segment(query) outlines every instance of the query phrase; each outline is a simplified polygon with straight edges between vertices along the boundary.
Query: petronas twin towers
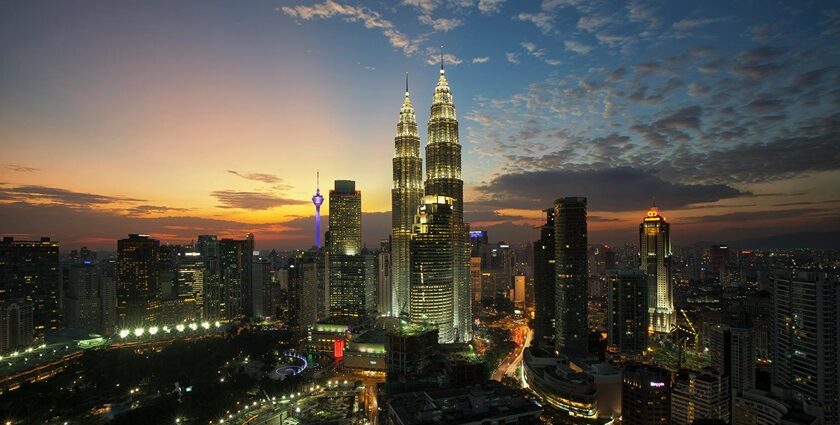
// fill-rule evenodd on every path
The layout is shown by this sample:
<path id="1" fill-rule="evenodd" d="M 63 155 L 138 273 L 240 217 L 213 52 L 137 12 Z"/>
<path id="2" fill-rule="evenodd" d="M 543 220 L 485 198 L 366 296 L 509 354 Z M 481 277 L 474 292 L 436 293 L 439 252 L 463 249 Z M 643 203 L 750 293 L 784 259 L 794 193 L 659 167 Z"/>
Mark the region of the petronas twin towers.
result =
<path id="1" fill-rule="evenodd" d="M 407 316 L 414 322 L 427 322 L 438 326 L 441 342 L 466 341 L 471 338 L 471 307 L 469 279 L 469 257 L 468 228 L 463 219 L 463 182 L 461 178 L 461 147 L 458 136 L 458 123 L 452 96 L 441 60 L 440 76 L 434 94 L 428 128 L 426 181 L 422 181 L 422 163 L 415 111 L 410 100 L 407 79 L 405 96 L 397 126 L 393 164 L 392 211 L 392 315 Z"/>

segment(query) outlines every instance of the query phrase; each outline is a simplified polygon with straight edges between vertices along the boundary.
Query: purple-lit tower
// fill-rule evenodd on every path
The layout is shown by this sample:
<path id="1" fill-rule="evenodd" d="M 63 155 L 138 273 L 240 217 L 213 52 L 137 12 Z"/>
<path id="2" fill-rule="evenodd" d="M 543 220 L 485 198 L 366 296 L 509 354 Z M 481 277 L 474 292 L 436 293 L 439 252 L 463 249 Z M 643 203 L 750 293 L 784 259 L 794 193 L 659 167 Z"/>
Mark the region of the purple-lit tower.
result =
<path id="1" fill-rule="evenodd" d="M 317 172 L 316 177 L 316 192 L 312 199 L 313 203 L 315 206 L 315 248 L 321 248 L 321 238 L 320 225 L 321 219 L 320 212 L 320 208 L 325 198 L 320 194 L 319 181 L 319 172 Z"/>

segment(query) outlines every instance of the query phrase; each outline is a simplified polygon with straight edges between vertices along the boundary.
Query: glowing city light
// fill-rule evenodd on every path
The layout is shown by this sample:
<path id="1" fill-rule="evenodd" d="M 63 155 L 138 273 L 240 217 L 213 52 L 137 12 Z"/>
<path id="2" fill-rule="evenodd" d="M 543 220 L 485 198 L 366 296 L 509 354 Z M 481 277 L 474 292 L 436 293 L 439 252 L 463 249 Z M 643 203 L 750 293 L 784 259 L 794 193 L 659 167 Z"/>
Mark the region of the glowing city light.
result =
<path id="1" fill-rule="evenodd" d="M 143 335 L 145 331 L 145 329 L 143 328 L 136 328 L 134 331 L 134 335 L 137 337 L 139 337 Z"/>
<path id="2" fill-rule="evenodd" d="M 123 339 L 129 336 L 130 335 L 130 331 L 127 329 L 123 329 L 119 331 L 119 337 Z"/>

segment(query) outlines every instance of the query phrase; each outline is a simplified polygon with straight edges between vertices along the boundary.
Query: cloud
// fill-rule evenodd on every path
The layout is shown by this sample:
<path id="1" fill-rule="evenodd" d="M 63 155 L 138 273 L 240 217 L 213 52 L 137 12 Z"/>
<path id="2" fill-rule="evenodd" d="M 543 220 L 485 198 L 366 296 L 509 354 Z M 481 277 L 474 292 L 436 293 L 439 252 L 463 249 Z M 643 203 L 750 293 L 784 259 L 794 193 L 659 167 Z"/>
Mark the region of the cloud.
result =
<path id="1" fill-rule="evenodd" d="M 803 122 L 789 134 L 752 143 L 742 143 L 735 146 L 698 152 L 687 152 L 671 158 L 671 163 L 678 167 L 678 173 L 685 178 L 736 182 L 741 183 L 774 181 L 815 171 L 840 170 L 840 125 L 840 112 L 829 116 Z"/>
<path id="2" fill-rule="evenodd" d="M 711 24 L 725 22 L 732 19 L 732 16 L 724 16 L 726 17 L 711 18 L 683 19 L 673 24 L 672 28 L 676 30 L 682 31 L 686 31 L 694 29 Z"/>
<path id="3" fill-rule="evenodd" d="M 685 184 L 663 179 L 652 173 L 629 167 L 577 170 L 566 170 L 560 169 L 503 174 L 495 177 L 488 183 L 481 185 L 477 189 L 486 195 L 485 199 L 475 201 L 483 204 L 500 208 L 545 208 L 552 204 L 555 198 L 567 196 L 587 196 L 589 200 L 589 209 L 595 211 L 629 211 L 642 210 L 649 206 L 653 198 L 657 199 L 657 204 L 666 209 L 676 209 L 693 204 L 715 202 L 720 200 L 744 196 L 749 194 L 732 187 L 720 184 Z"/>
<path id="4" fill-rule="evenodd" d="M 615 47 L 620 45 L 624 43 L 627 39 L 626 37 L 615 35 L 613 35 L 603 31 L 596 33 L 596 39 L 602 44 L 607 45 L 611 47 Z"/>
<path id="5" fill-rule="evenodd" d="M 128 215 L 139 216 L 151 214 L 160 214 L 174 212 L 185 212 L 190 210 L 186 208 L 178 208 L 162 206 L 150 205 L 138 205 L 125 210 Z"/>
<path id="6" fill-rule="evenodd" d="M 440 2 L 437 0 L 404 0 L 401 2 L 405 5 L 414 7 L 418 9 L 427 14 L 432 12 L 439 6 Z"/>
<path id="7" fill-rule="evenodd" d="M 653 9 L 648 6 L 648 5 L 641 1 L 631 1 L 627 7 L 628 15 L 628 19 L 632 22 L 649 22 L 653 17 Z"/>
<path id="8" fill-rule="evenodd" d="M 490 61 L 490 57 L 489 56 L 486 56 L 482 57 L 477 57 L 473 58 L 471 62 L 474 64 L 482 64 L 486 63 Z"/>
<path id="9" fill-rule="evenodd" d="M 732 72 L 738 75 L 752 79 L 759 79 L 767 77 L 784 69 L 784 66 L 776 61 L 786 53 L 786 49 L 772 46 L 762 46 L 747 50 L 737 57 L 737 64 L 732 68 Z"/>
<path id="10" fill-rule="evenodd" d="M 219 208 L 232 208 L 252 210 L 264 210 L 289 205 L 296 205 L 307 204 L 309 201 L 285 198 L 266 192 L 239 191 L 229 190 L 219 190 L 211 193 L 211 196 L 215 197 L 219 203 Z"/>
<path id="11" fill-rule="evenodd" d="M 24 166 L 16 164 L 7 164 L 6 167 L 8 169 L 17 172 L 26 173 L 40 171 L 40 170 L 41 169 L 32 167 Z"/>
<path id="12" fill-rule="evenodd" d="M 529 13 L 520 13 L 515 15 L 513 19 L 525 22 L 529 22 L 533 24 L 544 33 L 549 33 L 553 28 L 553 17 L 549 14 L 542 12 L 533 14 Z"/>
<path id="13" fill-rule="evenodd" d="M 589 53 L 593 48 L 593 47 L 587 44 L 573 40 L 565 40 L 564 43 L 565 48 L 576 53 L 585 55 Z"/>
<path id="14" fill-rule="evenodd" d="M 296 249 L 309 246 L 313 243 L 314 227 L 314 217 L 303 217 L 281 222 L 247 223 L 229 220 L 190 216 L 175 216 L 157 217 L 146 215 L 124 215 L 121 210 L 108 210 L 85 208 L 75 208 L 63 205 L 17 202 L 13 203 L 0 203 L 0 233 L 9 234 L 9 229 L 15 229 L 14 234 L 29 238 L 48 236 L 61 243 L 62 250 L 78 248 L 82 246 L 113 251 L 116 247 L 116 241 L 131 233 L 147 233 L 165 243 L 188 243 L 201 234 L 214 234 L 222 238 L 239 238 L 248 233 L 255 233 L 257 249 Z M 370 247 L 378 246 L 378 242 L 390 234 L 391 212 L 362 212 L 363 242 Z M 322 216 L 322 226 L 328 226 L 329 216 Z"/>
<path id="15" fill-rule="evenodd" d="M 440 52 L 430 48 L 427 51 L 427 56 L 426 65 L 440 65 Z M 444 63 L 446 65 L 458 65 L 462 63 L 462 60 L 455 56 L 455 55 L 447 53 L 443 55 Z"/>
<path id="16" fill-rule="evenodd" d="M 520 63 L 519 58 L 519 53 L 507 52 L 505 53 L 506 59 L 507 61 L 514 64 L 518 64 Z"/>
<path id="17" fill-rule="evenodd" d="M 261 182 L 269 184 L 281 183 L 282 179 L 281 178 L 272 174 L 262 173 L 246 173 L 240 172 L 233 170 L 225 170 L 229 173 L 235 175 L 244 179 Z"/>
<path id="18" fill-rule="evenodd" d="M 591 33 L 595 32 L 612 21 L 609 16 L 597 15 L 585 16 L 580 17 L 577 23 L 577 28 Z"/>
<path id="19" fill-rule="evenodd" d="M 478 0 L 478 10 L 483 14 L 494 14 L 499 12 L 504 4 L 505 0 Z"/>
<path id="20" fill-rule="evenodd" d="M 759 113 L 775 112 L 784 109 L 784 104 L 781 99 L 769 96 L 765 94 L 759 96 L 749 103 L 747 105 L 747 109 L 752 112 Z"/>
<path id="21" fill-rule="evenodd" d="M 526 51 L 530 55 L 536 58 L 542 58 L 545 54 L 545 49 L 538 48 L 534 43 L 528 42 L 522 42 L 521 45 Z"/>
<path id="22" fill-rule="evenodd" d="M 76 192 L 58 188 L 35 185 L 13 186 L 9 186 L 5 184 L 0 185 L 9 187 L 0 187 L 0 201 L 9 201 L 42 202 L 66 205 L 76 207 L 98 205 L 102 205 L 125 202 L 141 202 L 145 200 L 126 197 L 102 195 L 82 192 Z"/>
<path id="23" fill-rule="evenodd" d="M 462 20 L 455 18 L 433 18 L 429 15 L 418 15 L 418 20 L 425 25 L 432 27 L 434 30 L 438 31 L 447 32 L 454 29 L 463 24 Z"/>
<path id="24" fill-rule="evenodd" d="M 670 142 L 677 141 L 688 141 L 689 137 L 684 130 L 692 130 L 696 132 L 700 131 L 702 112 L 702 107 L 696 106 L 685 107 L 674 112 L 661 119 L 657 120 L 650 124 L 635 124 L 630 128 L 639 133 L 649 142 L 658 146 L 662 146 Z"/>
<path id="25" fill-rule="evenodd" d="M 810 216 L 821 216 L 827 213 L 832 216 L 840 216 L 837 211 L 822 209 L 811 208 L 805 209 L 798 208 L 796 209 L 749 211 L 737 212 L 722 214 L 685 217 L 682 221 L 686 223 L 708 223 L 731 222 L 748 222 L 750 223 L 758 221 L 790 219 L 792 218 L 801 219 Z"/>
<path id="26" fill-rule="evenodd" d="M 418 48 L 417 44 L 404 34 L 395 28 L 392 22 L 384 18 L 377 12 L 362 6 L 355 6 L 339 3 L 332 0 L 327 0 L 322 3 L 315 4 L 310 6 L 301 5 L 295 6 L 283 6 L 278 9 L 290 17 L 304 20 L 327 19 L 337 16 L 343 17 L 344 21 L 355 23 L 360 22 L 365 28 L 379 30 L 388 40 L 392 46 L 403 51 L 407 56 L 416 52 Z"/>

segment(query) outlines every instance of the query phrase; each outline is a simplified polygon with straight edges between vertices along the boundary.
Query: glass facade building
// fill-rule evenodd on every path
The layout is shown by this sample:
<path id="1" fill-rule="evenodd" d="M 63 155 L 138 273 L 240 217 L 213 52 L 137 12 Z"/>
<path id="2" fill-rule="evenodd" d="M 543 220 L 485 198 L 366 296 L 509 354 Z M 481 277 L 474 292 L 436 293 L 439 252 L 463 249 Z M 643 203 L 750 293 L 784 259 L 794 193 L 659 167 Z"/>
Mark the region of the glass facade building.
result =
<path id="1" fill-rule="evenodd" d="M 561 355 L 572 356 L 586 355 L 588 351 L 587 294 L 588 275 L 587 218 L 586 214 L 587 200 L 583 197 L 568 197 L 557 199 L 554 206 L 555 240 L 555 348 Z"/>
<path id="2" fill-rule="evenodd" d="M 440 76 L 434 94 L 428 126 L 428 142 L 426 146 L 426 158 L 427 162 L 425 188 L 425 194 L 452 198 L 453 227 L 452 232 L 452 244 L 453 258 L 452 263 L 454 283 L 453 287 L 454 321 L 458 339 L 467 340 L 471 339 L 472 305 L 470 297 L 470 257 L 469 228 L 463 222 L 463 183 L 461 173 L 461 146 L 459 142 L 458 123 L 451 90 L 445 77 L 443 62 L 441 62 Z"/>
<path id="3" fill-rule="evenodd" d="M 398 316 L 410 308 L 409 298 L 410 286 L 410 244 L 414 215 L 423 195 L 422 164 L 419 147 L 420 139 L 417 130 L 416 115 L 409 96 L 407 77 L 404 101 L 400 111 L 396 134 L 394 139 L 395 149 L 393 160 L 392 216 L 391 265 L 391 299 L 389 310 L 393 315 Z"/>
<path id="4" fill-rule="evenodd" d="M 455 331 L 453 294 L 454 284 L 454 239 L 452 233 L 456 229 L 453 204 L 456 202 L 450 197 L 429 195 L 422 198 L 422 202 L 417 211 L 411 243 L 411 268 L 410 315 L 412 322 L 430 324 L 438 328 L 438 335 L 440 343 L 448 343 L 454 341 Z"/>
<path id="5" fill-rule="evenodd" d="M 329 239 L 328 243 L 329 303 L 331 316 L 360 316 L 366 314 L 369 306 L 366 274 L 365 269 L 365 257 L 361 251 L 361 192 L 355 189 L 355 182 L 348 180 L 335 180 L 335 188 L 329 192 Z"/>

